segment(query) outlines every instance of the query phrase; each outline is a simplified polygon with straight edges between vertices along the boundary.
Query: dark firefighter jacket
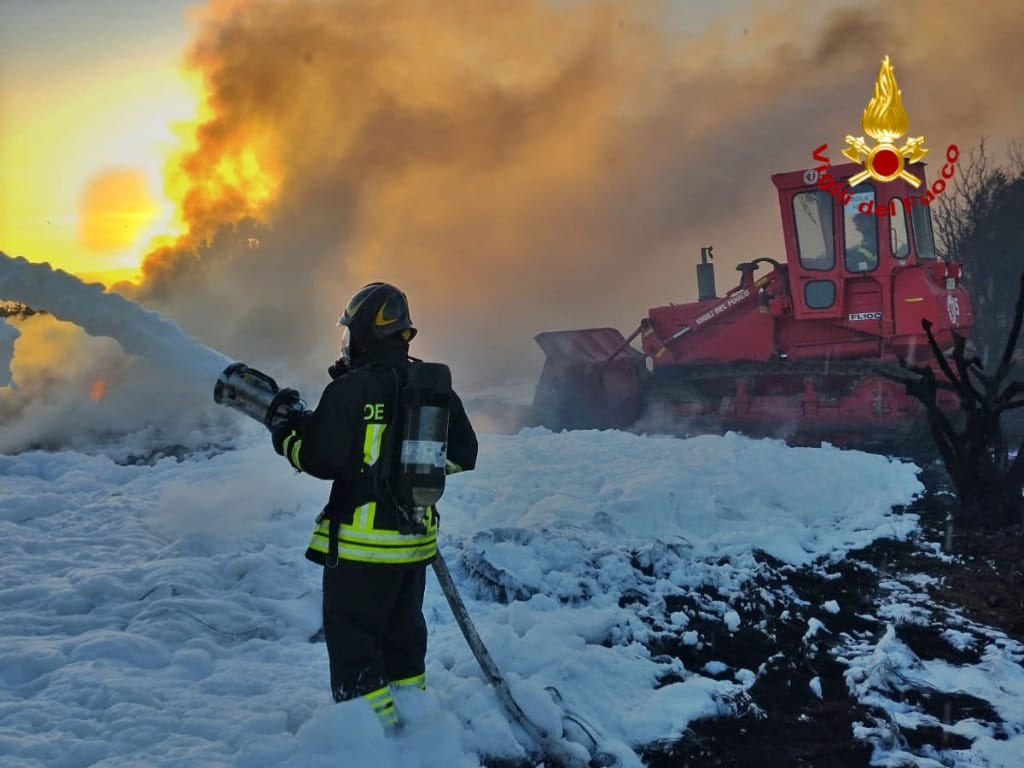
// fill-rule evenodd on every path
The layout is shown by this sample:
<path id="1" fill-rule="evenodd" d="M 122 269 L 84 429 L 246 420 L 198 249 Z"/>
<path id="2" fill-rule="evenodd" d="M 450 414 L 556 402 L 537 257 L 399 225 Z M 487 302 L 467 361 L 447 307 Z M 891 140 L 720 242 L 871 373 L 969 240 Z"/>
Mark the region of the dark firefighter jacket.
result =
<path id="1" fill-rule="evenodd" d="M 327 385 L 316 408 L 284 442 L 284 455 L 296 469 L 314 476 L 333 481 L 329 500 L 318 520 L 305 557 L 322 565 L 328 562 L 332 521 L 336 531 L 337 557 L 342 560 L 387 564 L 421 563 L 435 557 L 437 546 L 437 516 L 433 509 L 428 510 L 426 534 L 401 534 L 398 530 L 396 509 L 386 498 L 372 499 L 367 496 L 366 473 L 379 459 L 386 430 L 401 430 L 395 411 L 397 389 L 395 370 L 404 384 L 407 365 L 407 345 L 399 344 L 377 350 L 377 354 Z M 459 397 L 453 392 L 451 397 L 447 447 L 448 473 L 475 468 L 478 441 Z"/>

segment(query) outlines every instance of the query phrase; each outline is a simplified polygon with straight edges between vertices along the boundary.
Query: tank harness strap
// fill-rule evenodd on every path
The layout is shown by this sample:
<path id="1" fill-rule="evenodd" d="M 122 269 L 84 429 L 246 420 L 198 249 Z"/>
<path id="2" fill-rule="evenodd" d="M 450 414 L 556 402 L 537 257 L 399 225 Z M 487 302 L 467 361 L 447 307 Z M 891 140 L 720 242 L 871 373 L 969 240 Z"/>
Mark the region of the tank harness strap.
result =
<path id="1" fill-rule="evenodd" d="M 388 471 L 391 467 L 386 467 L 385 463 L 390 461 L 393 454 L 394 435 L 399 426 L 399 417 L 401 382 L 400 374 L 395 368 L 378 363 L 377 365 L 390 371 L 394 379 L 395 388 L 394 403 L 394 415 L 392 419 L 391 428 L 384 431 L 380 453 L 376 462 L 366 471 L 358 476 L 353 484 L 352 507 L 355 508 L 371 501 L 392 500 Z M 327 567 L 333 568 L 337 566 L 339 561 L 338 544 L 340 521 L 337 515 L 328 513 L 329 526 Z"/>
<path id="2" fill-rule="evenodd" d="M 394 381 L 394 394 L 392 415 L 388 428 L 383 431 L 377 460 L 366 468 L 355 478 L 354 485 L 355 508 L 369 501 L 394 500 L 391 486 L 394 461 L 394 448 L 397 432 L 401 427 L 402 416 L 401 397 L 402 378 L 398 370 L 382 363 L 374 363 L 375 367 L 383 368 L 390 373 Z"/>
<path id="3" fill-rule="evenodd" d="M 328 557 L 325 565 L 330 568 L 336 568 L 339 562 L 338 545 L 338 538 L 340 522 L 337 516 L 333 515 L 329 517 L 328 550 Z"/>

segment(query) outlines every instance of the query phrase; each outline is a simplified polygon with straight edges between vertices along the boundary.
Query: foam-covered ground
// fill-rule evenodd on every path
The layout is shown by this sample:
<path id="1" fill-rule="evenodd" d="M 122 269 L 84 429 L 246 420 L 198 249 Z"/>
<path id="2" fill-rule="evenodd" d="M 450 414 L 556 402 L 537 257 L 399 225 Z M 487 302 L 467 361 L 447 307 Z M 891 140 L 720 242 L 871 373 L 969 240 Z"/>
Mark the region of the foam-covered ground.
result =
<path id="1" fill-rule="evenodd" d="M 385 737 L 361 701 L 334 705 L 327 692 L 325 647 L 309 640 L 319 631 L 319 569 L 302 558 L 313 520 L 326 495 L 327 484 L 293 472 L 271 450 L 264 434 L 254 427 L 238 439 L 237 449 L 127 466 L 99 454 L 30 452 L 0 457 L 0 605 L 0 756 L 10 766 L 147 765 L 324 765 L 477 766 L 485 759 L 523 757 L 525 736 L 512 726 L 479 671 L 432 577 L 425 608 L 430 628 L 429 691 L 399 701 L 407 727 L 398 737 Z M 451 477 L 442 507 L 443 549 L 483 637 L 527 713 L 558 731 L 561 713 L 545 688 L 556 687 L 568 708 L 596 727 L 603 746 L 634 766 L 644 745 L 678 737 L 694 719 L 732 712 L 761 671 L 712 663 L 690 668 L 676 656 L 651 652 L 652 641 L 668 633 L 695 647 L 707 641 L 692 622 L 714 620 L 726 632 L 741 631 L 738 601 L 766 555 L 794 567 L 833 562 L 881 537 L 905 538 L 916 529 L 916 517 L 891 511 L 922 491 L 915 466 L 864 453 L 798 448 L 731 435 L 680 440 L 607 432 L 554 433 L 533 429 L 513 436 L 483 436 L 479 470 Z M 668 613 L 660 627 L 638 608 L 711 587 L 718 597 L 693 612 Z M 868 696 L 884 638 L 850 662 L 852 689 Z M 807 627 L 826 626 L 839 605 L 822 605 Z M 1005 710 L 1021 704 L 1012 690 L 995 703 Z"/>

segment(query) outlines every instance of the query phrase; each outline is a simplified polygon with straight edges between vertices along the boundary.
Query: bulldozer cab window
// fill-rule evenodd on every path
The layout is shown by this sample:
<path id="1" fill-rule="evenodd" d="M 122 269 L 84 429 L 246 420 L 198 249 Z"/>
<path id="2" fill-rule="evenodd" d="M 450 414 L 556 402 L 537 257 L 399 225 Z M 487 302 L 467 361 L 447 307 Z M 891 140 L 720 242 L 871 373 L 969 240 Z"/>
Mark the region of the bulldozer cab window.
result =
<path id="1" fill-rule="evenodd" d="M 929 208 L 923 205 L 916 205 L 911 207 L 911 220 L 918 259 L 936 259 L 936 254 Z"/>
<path id="2" fill-rule="evenodd" d="M 908 232 L 906 220 L 906 215 L 902 199 L 898 198 L 894 198 L 896 205 L 897 214 L 890 217 L 890 248 L 891 252 L 896 259 L 906 259 L 909 255 L 909 249 Z"/>
<path id="3" fill-rule="evenodd" d="M 826 309 L 830 307 L 835 303 L 836 293 L 836 286 L 832 281 L 826 280 L 814 280 L 806 283 L 804 287 L 804 299 L 809 309 Z"/>
<path id="4" fill-rule="evenodd" d="M 852 190 L 851 199 L 844 207 L 844 240 L 845 248 L 844 265 L 849 272 L 865 272 L 875 270 L 878 265 L 878 217 L 874 215 L 875 194 L 874 189 L 870 184 L 861 184 Z M 873 212 L 862 213 L 862 206 Z"/>
<path id="5" fill-rule="evenodd" d="M 793 203 L 794 218 L 800 266 L 807 270 L 828 271 L 835 267 L 832 208 L 832 196 L 821 190 L 812 190 L 798 193 L 794 196 Z"/>

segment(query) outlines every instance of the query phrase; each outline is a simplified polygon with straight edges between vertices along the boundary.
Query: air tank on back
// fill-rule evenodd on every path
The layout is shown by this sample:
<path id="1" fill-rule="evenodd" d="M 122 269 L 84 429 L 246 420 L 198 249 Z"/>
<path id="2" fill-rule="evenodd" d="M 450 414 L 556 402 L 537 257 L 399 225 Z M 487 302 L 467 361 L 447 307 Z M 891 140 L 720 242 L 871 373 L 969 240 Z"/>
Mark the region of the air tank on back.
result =
<path id="1" fill-rule="evenodd" d="M 417 508 L 425 508 L 437 502 L 441 497 L 445 488 L 447 439 L 451 385 L 451 371 L 445 364 L 420 362 L 410 366 L 408 380 L 403 392 L 403 404 L 404 418 L 397 484 L 399 498 Z"/>

